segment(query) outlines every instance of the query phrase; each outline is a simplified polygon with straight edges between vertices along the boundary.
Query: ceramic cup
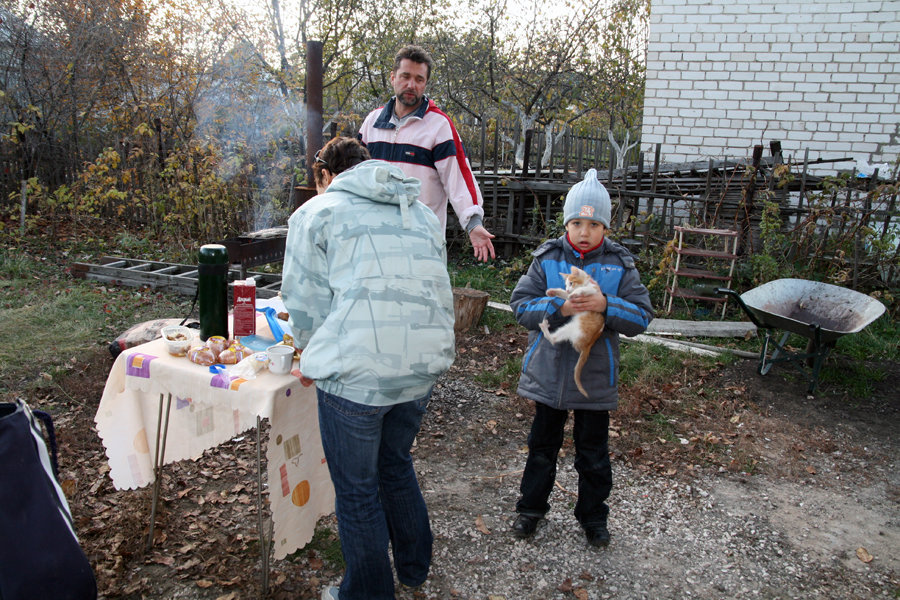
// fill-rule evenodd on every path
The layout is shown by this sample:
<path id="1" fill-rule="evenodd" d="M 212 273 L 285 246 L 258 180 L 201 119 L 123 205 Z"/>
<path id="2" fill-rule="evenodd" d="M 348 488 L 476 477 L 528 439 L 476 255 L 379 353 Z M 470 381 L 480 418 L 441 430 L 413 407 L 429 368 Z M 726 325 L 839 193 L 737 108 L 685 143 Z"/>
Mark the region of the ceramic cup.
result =
<path id="1" fill-rule="evenodd" d="M 274 345 L 267 348 L 268 364 L 270 372 L 277 374 L 286 374 L 290 373 L 292 365 L 294 351 L 293 347 L 285 345 Z"/>

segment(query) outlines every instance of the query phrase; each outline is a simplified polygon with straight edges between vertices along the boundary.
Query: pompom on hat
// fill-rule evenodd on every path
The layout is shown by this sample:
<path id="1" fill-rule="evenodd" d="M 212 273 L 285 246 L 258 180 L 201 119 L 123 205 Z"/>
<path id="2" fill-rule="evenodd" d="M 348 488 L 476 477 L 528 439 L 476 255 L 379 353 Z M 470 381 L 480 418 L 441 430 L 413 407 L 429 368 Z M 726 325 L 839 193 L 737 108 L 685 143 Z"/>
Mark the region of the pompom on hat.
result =
<path id="1" fill-rule="evenodd" d="M 574 219 L 585 219 L 598 221 L 608 228 L 610 227 L 611 211 L 611 201 L 609 193 L 603 185 L 598 181 L 596 169 L 592 168 L 585 175 L 584 179 L 572 187 L 567 194 L 564 206 L 564 225 Z"/>

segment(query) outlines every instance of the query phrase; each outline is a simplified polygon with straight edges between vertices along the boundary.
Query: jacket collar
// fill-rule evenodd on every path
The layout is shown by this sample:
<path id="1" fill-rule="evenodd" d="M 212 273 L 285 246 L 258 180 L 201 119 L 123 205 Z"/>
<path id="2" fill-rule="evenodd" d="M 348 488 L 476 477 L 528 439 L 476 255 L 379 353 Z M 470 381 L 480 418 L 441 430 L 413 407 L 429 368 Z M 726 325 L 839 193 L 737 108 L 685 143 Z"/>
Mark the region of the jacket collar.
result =
<path id="1" fill-rule="evenodd" d="M 565 239 L 566 245 L 577 255 L 583 260 L 587 255 L 597 252 L 603 245 L 605 241 L 605 235 L 597 245 L 591 248 L 584 252 L 579 249 L 571 242 L 569 238 L 568 233 L 565 233 Z"/>
<path id="2" fill-rule="evenodd" d="M 384 106 L 373 126 L 379 129 L 394 129 L 395 125 L 391 121 L 394 111 L 396 100 L 396 96 L 391 98 L 389 102 Z M 423 100 L 419 107 L 412 114 L 413 117 L 421 119 L 434 104 L 432 100 L 423 94 Z"/>

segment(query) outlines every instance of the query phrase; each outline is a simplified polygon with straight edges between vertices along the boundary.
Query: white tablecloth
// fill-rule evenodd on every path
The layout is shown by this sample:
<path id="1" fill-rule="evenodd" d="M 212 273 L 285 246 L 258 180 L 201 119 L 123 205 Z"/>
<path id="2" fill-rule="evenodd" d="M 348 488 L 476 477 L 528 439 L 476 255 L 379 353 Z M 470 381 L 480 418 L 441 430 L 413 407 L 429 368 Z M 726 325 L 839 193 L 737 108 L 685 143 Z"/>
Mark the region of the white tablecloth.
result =
<path id="1" fill-rule="evenodd" d="M 263 369 L 255 379 L 248 380 L 210 372 L 209 368 L 192 363 L 187 358 L 168 355 L 162 338 L 124 351 L 117 358 L 109 374 L 95 419 L 98 433 L 106 449 L 112 481 L 117 489 L 134 489 L 152 483 L 161 393 L 165 419 L 165 401 L 171 392 L 172 396 L 165 450 L 165 464 L 186 459 L 196 459 L 205 451 L 254 427 L 257 416 L 271 420 L 267 453 L 269 496 L 273 515 L 275 558 L 282 558 L 307 544 L 312 537 L 318 517 L 333 513 L 334 493 L 321 445 L 318 425 L 315 387 L 304 388 L 293 375 L 274 375 Z M 260 316 L 257 322 L 257 335 L 271 337 L 265 318 Z"/>

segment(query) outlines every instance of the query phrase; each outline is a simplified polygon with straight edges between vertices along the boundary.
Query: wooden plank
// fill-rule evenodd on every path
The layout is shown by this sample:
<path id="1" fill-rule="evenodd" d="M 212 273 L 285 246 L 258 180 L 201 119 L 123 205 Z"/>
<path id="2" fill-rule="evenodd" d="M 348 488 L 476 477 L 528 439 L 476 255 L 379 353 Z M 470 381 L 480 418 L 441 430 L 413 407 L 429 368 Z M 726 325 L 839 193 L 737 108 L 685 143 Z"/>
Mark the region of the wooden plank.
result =
<path id="1" fill-rule="evenodd" d="M 700 321 L 669 319 L 657 318 L 652 321 L 645 333 L 666 336 L 674 336 L 678 335 L 692 337 L 728 337 L 743 338 L 756 334 L 756 327 L 752 322 Z"/>
<path id="2" fill-rule="evenodd" d="M 681 351 L 706 356 L 718 356 L 724 353 L 729 353 L 743 358 L 754 359 L 758 359 L 758 354 L 731 348 L 720 347 L 681 340 L 666 339 L 642 334 L 632 338 L 622 337 L 623 342 L 637 342 L 650 343 L 664 346 L 674 350 Z"/>
<path id="3" fill-rule="evenodd" d="M 656 318 L 651 322 L 645 333 L 649 334 L 665 336 L 714 337 L 729 338 L 745 338 L 756 333 L 757 327 L 751 322 L 696 321 Z M 488 301 L 487 306 L 493 309 L 512 313 L 511 307 L 507 304 L 492 301 Z"/>

